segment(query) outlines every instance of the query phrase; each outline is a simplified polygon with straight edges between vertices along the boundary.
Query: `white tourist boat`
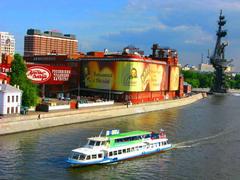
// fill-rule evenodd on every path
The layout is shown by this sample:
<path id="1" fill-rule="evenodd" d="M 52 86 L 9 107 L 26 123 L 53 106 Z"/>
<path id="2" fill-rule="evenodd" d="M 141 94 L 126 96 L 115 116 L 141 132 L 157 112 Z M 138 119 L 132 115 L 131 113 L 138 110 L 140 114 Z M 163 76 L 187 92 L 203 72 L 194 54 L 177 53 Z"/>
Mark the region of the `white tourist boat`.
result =
<path id="1" fill-rule="evenodd" d="M 161 128 L 160 132 L 156 133 L 147 131 L 135 131 L 124 133 L 120 133 L 119 130 L 110 130 L 106 131 L 106 136 L 90 137 L 86 145 L 72 150 L 70 155 L 67 161 L 72 166 L 83 166 L 96 164 L 100 164 L 111 163 L 127 159 L 146 155 L 171 149 L 172 145 L 168 143 L 168 140 L 164 131 Z"/>

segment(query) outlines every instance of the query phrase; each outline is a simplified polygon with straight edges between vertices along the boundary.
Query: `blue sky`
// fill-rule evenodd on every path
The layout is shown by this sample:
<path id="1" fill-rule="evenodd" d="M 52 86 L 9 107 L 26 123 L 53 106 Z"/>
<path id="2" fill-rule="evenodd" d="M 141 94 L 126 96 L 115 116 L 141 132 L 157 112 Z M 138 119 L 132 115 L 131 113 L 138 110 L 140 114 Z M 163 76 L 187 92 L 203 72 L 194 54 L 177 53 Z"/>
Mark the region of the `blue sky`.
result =
<path id="1" fill-rule="evenodd" d="M 200 64 L 202 52 L 206 58 L 208 49 L 213 50 L 215 42 L 216 22 L 221 8 L 228 21 L 226 27 L 228 34 L 226 40 L 230 42 L 226 52 L 228 58 L 233 58 L 235 66 L 240 66 L 240 0 L 203 0 L 199 1 L 193 0 L 115 0 L 96 0 L 92 1 L 84 0 L 59 0 L 55 1 L 43 0 L 39 1 L 27 0 L 22 1 L 16 0 L 1 0 L 0 5 L 1 18 L 0 23 L 0 31 L 7 31 L 15 35 L 16 41 L 16 51 L 22 54 L 24 45 L 23 39 L 28 28 L 36 28 L 43 31 L 48 30 L 58 30 L 64 33 L 69 33 L 76 34 L 79 41 L 79 49 L 84 52 L 95 50 L 99 51 L 107 48 L 111 51 L 120 51 L 124 47 L 131 44 L 144 50 L 145 54 L 149 54 L 152 43 L 159 43 L 159 46 L 170 47 L 178 50 L 181 64 Z"/>

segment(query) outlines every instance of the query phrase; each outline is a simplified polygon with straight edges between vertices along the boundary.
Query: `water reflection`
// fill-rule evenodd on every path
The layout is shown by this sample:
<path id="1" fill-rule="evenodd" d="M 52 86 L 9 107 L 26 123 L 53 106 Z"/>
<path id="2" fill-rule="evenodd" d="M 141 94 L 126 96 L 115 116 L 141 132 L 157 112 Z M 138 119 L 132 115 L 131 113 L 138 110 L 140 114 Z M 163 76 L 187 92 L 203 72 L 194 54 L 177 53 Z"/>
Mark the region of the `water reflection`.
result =
<path id="1" fill-rule="evenodd" d="M 163 178 L 174 179 L 235 179 L 240 177 L 240 173 L 238 168 L 240 165 L 240 156 L 239 152 L 240 146 L 240 123 L 239 119 L 240 113 L 240 97 L 229 96 L 221 97 L 212 96 L 197 103 L 183 107 L 161 111 L 109 119 L 93 122 L 59 127 L 5 136 L 0 137 L 0 175 L 1 179 L 159 179 Z M 165 129 L 171 142 L 178 145 L 176 149 L 168 152 L 125 161 L 115 164 L 77 168 L 69 168 L 65 161 L 70 151 L 78 146 L 85 143 L 87 137 L 98 135 L 103 128 L 105 130 L 114 128 L 118 128 L 122 131 L 140 130 L 157 131 L 161 128 Z"/>

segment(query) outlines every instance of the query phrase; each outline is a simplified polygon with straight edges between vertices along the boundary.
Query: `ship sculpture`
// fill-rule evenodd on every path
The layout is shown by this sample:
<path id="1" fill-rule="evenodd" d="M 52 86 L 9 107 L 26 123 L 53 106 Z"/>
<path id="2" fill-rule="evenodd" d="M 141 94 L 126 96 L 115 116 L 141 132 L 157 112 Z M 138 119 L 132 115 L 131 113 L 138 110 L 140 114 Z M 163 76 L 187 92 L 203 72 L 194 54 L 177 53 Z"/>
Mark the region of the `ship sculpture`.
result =
<path id="1" fill-rule="evenodd" d="M 227 89 L 226 82 L 226 76 L 225 71 L 229 65 L 232 61 L 233 60 L 227 61 L 229 60 L 225 59 L 225 47 L 229 44 L 226 42 L 222 42 L 222 38 L 226 36 L 227 35 L 227 31 L 223 29 L 223 27 L 226 23 L 225 16 L 222 15 L 222 11 L 221 9 L 218 24 L 218 30 L 216 34 L 217 35 L 217 39 L 213 55 L 210 58 L 210 62 L 213 66 L 215 69 L 213 88 L 212 86 L 211 91 L 213 93 L 227 93 L 228 87 Z"/>

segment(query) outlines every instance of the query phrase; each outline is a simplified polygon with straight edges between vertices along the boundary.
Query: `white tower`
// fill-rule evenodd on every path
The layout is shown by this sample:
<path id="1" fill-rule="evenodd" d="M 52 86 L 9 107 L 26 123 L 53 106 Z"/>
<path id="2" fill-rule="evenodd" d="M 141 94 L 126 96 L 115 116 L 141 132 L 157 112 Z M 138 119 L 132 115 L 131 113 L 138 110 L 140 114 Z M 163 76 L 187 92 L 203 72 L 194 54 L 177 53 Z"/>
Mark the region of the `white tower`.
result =
<path id="1" fill-rule="evenodd" d="M 11 35 L 7 32 L 0 32 L 0 63 L 2 63 L 2 54 L 12 55 L 13 56 L 15 52 L 15 39 L 13 35 Z"/>

